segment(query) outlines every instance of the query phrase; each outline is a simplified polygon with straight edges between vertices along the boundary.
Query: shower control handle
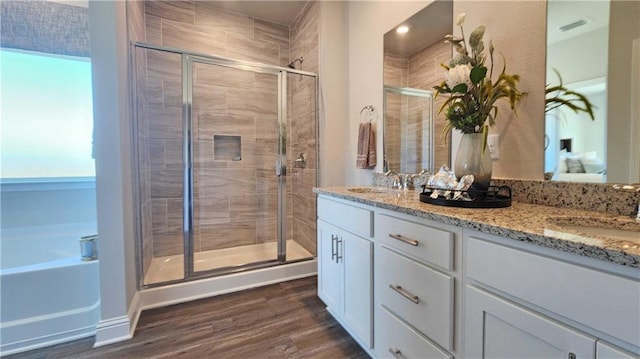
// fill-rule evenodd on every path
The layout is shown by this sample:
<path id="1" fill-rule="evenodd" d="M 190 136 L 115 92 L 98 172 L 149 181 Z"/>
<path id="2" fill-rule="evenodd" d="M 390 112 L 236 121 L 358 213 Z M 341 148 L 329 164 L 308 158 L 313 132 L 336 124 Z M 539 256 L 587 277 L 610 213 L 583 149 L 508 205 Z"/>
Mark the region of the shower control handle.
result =
<path id="1" fill-rule="evenodd" d="M 276 171 L 276 176 L 280 177 L 286 175 L 286 165 L 283 163 L 287 163 L 280 160 L 276 160 L 276 166 L 275 173 Z"/>

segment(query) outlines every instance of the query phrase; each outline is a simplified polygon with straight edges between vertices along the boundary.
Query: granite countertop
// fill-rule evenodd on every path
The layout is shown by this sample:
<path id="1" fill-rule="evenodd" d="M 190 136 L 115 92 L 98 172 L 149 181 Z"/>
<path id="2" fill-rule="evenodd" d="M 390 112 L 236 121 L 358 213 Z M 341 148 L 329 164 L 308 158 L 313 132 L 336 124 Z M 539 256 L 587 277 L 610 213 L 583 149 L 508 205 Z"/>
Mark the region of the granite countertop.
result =
<path id="1" fill-rule="evenodd" d="M 506 208 L 480 209 L 473 209 L 443 206 L 424 203 L 419 201 L 419 192 L 407 191 L 402 192 L 390 190 L 379 192 L 377 187 L 357 186 L 364 191 L 360 193 L 347 190 L 354 187 L 328 187 L 314 188 L 315 193 L 331 196 L 419 217 L 465 228 L 477 230 L 487 233 L 593 258 L 631 267 L 640 268 L 640 224 L 630 217 L 614 216 L 602 213 L 568 208 L 561 208 L 517 202 Z M 607 223 L 616 227 L 638 232 L 638 238 L 631 240 L 615 239 L 597 235 L 587 235 L 567 232 L 557 224 L 572 224 L 583 225 L 588 222 L 595 223 Z"/>

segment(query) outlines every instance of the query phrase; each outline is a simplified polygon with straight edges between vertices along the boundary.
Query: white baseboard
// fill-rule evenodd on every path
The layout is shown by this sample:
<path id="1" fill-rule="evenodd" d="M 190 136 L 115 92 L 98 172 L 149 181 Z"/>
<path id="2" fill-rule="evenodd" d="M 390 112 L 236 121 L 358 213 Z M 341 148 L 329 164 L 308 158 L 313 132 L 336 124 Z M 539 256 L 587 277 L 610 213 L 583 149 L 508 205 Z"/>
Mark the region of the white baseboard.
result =
<path id="1" fill-rule="evenodd" d="M 99 347 L 110 344 L 130 339 L 132 338 L 131 325 L 131 320 L 127 315 L 105 320 L 100 320 L 97 325 L 96 332 L 96 339 L 93 347 Z"/>
<path id="2" fill-rule="evenodd" d="M 315 275 L 317 271 L 317 260 L 313 260 L 281 265 L 272 267 L 199 280 L 160 287 L 146 289 L 140 292 L 140 301 L 142 310 L 166 306 L 238 291 Z"/>

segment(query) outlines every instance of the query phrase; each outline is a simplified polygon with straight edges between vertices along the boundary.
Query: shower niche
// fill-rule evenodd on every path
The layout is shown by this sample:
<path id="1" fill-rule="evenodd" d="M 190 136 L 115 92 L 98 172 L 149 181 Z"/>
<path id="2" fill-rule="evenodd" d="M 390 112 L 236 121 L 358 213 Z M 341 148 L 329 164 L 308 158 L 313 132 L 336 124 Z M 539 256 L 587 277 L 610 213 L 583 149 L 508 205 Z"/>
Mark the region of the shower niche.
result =
<path id="1" fill-rule="evenodd" d="M 139 277 L 140 287 L 147 287 L 261 268 L 315 258 L 316 253 L 315 230 L 315 198 L 311 188 L 317 185 L 317 80 L 315 74 L 293 69 L 194 54 L 142 43 L 132 45 L 135 86 L 135 124 L 137 128 L 134 144 L 137 179 Z M 295 154 L 305 151 L 311 159 L 305 168 L 293 168 Z"/>

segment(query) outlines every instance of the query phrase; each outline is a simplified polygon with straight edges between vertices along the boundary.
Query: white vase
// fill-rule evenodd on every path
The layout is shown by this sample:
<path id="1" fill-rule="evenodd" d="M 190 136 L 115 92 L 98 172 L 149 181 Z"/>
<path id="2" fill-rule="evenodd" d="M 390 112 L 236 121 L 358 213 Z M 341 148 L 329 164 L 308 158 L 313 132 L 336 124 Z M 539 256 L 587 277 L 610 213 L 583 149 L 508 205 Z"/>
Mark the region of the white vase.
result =
<path id="1" fill-rule="evenodd" d="M 470 134 L 463 134 L 462 139 L 459 145 L 454 166 L 454 173 L 459 180 L 462 176 L 470 174 L 474 176 L 474 182 L 471 188 L 480 192 L 488 190 L 490 184 L 492 173 L 492 161 L 489 149 L 484 147 L 484 135 L 481 133 L 474 133 Z"/>

